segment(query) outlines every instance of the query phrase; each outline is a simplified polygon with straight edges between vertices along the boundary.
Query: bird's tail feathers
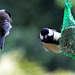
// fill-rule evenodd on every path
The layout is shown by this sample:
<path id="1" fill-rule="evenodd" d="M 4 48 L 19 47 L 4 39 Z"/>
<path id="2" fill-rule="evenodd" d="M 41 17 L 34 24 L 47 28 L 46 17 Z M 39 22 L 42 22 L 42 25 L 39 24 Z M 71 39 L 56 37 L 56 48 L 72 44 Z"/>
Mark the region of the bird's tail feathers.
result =
<path id="1" fill-rule="evenodd" d="M 2 51 L 4 47 L 5 35 L 2 36 L 0 33 L 0 48 Z"/>

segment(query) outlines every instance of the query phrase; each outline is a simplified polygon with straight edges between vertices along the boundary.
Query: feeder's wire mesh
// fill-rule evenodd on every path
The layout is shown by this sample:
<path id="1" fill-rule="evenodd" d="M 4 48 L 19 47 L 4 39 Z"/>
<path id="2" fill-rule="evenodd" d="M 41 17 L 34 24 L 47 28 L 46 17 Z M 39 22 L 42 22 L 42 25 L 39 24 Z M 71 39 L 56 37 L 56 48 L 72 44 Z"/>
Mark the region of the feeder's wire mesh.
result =
<path id="1" fill-rule="evenodd" d="M 61 37 L 59 41 L 60 49 L 62 52 L 63 53 L 66 55 L 70 57 L 75 57 L 75 22 L 73 17 L 71 13 L 71 8 L 72 4 L 67 1 L 69 0 L 66 0 L 66 4 L 64 1 L 65 8 L 64 13 L 63 23 L 61 31 Z"/>

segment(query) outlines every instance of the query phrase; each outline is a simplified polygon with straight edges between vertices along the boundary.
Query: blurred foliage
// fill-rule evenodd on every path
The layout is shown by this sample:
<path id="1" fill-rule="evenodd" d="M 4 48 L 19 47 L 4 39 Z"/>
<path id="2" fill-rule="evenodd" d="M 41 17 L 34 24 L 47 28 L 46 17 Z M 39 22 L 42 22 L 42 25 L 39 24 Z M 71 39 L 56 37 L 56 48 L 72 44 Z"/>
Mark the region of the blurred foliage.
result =
<path id="1" fill-rule="evenodd" d="M 46 69 L 36 62 L 30 61 L 25 58 L 22 57 L 24 57 L 24 53 L 20 50 L 22 49 L 18 49 L 18 51 L 11 51 L 6 54 L 6 53 L 1 56 L 0 61 L 0 75 L 74 75 L 75 73 L 72 71 L 68 70 L 66 71 L 62 69 L 61 68 L 56 70 L 52 72 L 50 71 L 51 72 L 46 71 L 48 70 Z"/>
<path id="2" fill-rule="evenodd" d="M 10 11 L 10 12 L 12 16 L 13 24 L 12 22 L 12 27 L 13 27 L 10 32 L 10 35 L 6 37 L 4 50 L 0 52 L 0 56 L 1 55 L 5 53 L 8 54 L 8 52 L 13 50 L 14 51 L 19 51 L 18 49 L 19 47 L 24 55 L 25 56 L 23 56 L 21 61 L 24 61 L 20 63 L 22 68 L 24 67 L 27 67 L 23 65 L 26 61 L 26 65 L 32 64 L 31 65 L 33 66 L 29 67 L 31 68 L 24 69 L 28 71 L 28 69 L 32 69 L 32 71 L 36 71 L 33 68 L 37 66 L 39 68 L 37 69 L 38 68 L 34 68 L 40 72 L 40 73 L 37 74 L 41 75 L 39 74 L 42 73 L 44 73 L 44 71 L 39 70 L 42 68 L 40 68 L 35 64 L 37 63 L 41 65 L 40 67 L 44 67 L 49 71 L 53 71 L 59 68 L 65 69 L 66 70 L 70 70 L 74 71 L 75 69 L 74 64 L 75 66 L 75 60 L 72 59 L 62 54 L 58 54 L 51 52 L 48 51 L 48 52 L 43 49 L 45 48 L 43 48 L 39 37 L 40 31 L 42 28 L 47 27 L 54 29 L 55 29 L 60 32 L 60 29 L 62 24 L 64 12 L 64 9 L 63 0 L 0 0 L 0 9 L 5 9 L 9 11 Z M 72 12 L 75 17 L 75 4 L 74 4 L 75 2 L 71 2 L 73 3 Z M 30 71 L 28 72 L 31 73 L 34 75 L 36 73 L 33 73 Z M 10 56 L 14 54 L 12 52 Z M 24 73 L 24 70 L 22 69 L 23 71 Z M 73 1 L 75 0 L 70 0 Z M 26 60 L 27 58 L 27 62 Z M 19 60 L 18 62 L 20 62 Z M 16 75 L 15 73 L 14 75 Z M 17 75 L 19 75 L 18 73 Z M 20 75 L 22 75 L 21 73 Z M 19 55 L 20 57 L 20 54 Z"/>

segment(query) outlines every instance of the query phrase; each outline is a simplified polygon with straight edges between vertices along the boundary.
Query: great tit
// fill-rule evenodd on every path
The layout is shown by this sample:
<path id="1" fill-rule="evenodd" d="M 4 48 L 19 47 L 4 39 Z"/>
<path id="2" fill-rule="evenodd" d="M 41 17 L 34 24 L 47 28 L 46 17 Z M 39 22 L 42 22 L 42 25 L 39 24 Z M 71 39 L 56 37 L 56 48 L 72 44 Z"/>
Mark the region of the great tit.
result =
<path id="1" fill-rule="evenodd" d="M 42 44 L 45 49 L 45 50 L 49 50 L 54 52 L 57 53 L 61 53 L 63 51 L 60 51 L 59 44 L 59 38 L 61 37 L 60 33 L 53 29 L 45 28 L 43 28 L 40 33 L 40 37 Z"/>
<path id="2" fill-rule="evenodd" d="M 4 46 L 5 36 L 9 34 L 9 32 L 12 27 L 10 23 L 12 22 L 11 15 L 9 12 L 4 9 L 0 10 L 0 49 L 3 49 Z"/>

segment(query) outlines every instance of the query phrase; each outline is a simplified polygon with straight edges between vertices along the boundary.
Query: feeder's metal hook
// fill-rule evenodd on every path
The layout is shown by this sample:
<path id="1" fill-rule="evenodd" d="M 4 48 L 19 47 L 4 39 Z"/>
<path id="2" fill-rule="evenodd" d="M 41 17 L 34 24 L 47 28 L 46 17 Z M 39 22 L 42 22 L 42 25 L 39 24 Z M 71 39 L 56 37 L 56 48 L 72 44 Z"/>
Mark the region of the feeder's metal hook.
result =
<path id="1" fill-rule="evenodd" d="M 65 3 L 65 0 L 63 0 L 65 7 L 67 7 L 66 3 L 67 2 L 68 4 L 68 0 L 66 0 L 66 1 Z"/>
<path id="2" fill-rule="evenodd" d="M 68 0 L 65 1 L 68 2 Z"/>

